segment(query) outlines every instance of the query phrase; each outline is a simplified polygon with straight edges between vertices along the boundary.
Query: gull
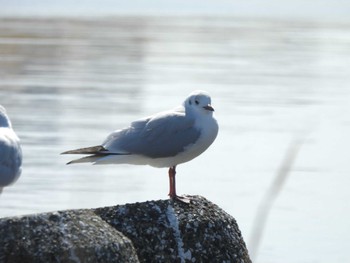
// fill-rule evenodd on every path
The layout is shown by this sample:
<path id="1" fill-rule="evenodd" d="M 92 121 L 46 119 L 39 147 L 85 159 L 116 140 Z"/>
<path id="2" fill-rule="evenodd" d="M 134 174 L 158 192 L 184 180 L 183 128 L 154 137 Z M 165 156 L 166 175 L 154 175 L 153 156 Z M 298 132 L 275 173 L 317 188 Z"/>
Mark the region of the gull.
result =
<path id="1" fill-rule="evenodd" d="M 7 115 L 4 107 L 0 105 L 0 194 L 4 187 L 8 186 L 16 181 L 19 177 L 21 173 L 22 155 L 21 147 L 19 141 L 19 139 L 15 133 L 12 128 L 11 121 Z"/>
<path id="2" fill-rule="evenodd" d="M 175 174 L 176 176 L 176 166 L 191 160 L 203 153 L 214 141 L 218 133 L 218 124 L 213 115 L 214 109 L 211 105 L 211 98 L 207 92 L 198 90 L 191 93 L 181 105 L 173 109 L 155 114 L 133 122 L 128 127 L 114 131 L 109 135 L 101 145 L 62 152 L 62 154 L 84 154 L 88 156 L 68 162 L 67 164 L 80 163 L 92 163 L 96 165 L 107 164 L 123 164 L 146 165 L 161 168 L 169 168 L 168 172 L 170 189 L 169 194 L 170 198 L 175 199 L 181 199 L 176 193 Z"/>

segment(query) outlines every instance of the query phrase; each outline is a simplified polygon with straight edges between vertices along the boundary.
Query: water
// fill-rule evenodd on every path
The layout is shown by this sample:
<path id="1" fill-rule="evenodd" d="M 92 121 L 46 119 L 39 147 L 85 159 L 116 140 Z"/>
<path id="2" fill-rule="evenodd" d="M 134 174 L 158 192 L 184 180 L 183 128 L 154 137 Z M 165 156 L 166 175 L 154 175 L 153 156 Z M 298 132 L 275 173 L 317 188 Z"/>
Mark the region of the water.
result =
<path id="1" fill-rule="evenodd" d="M 23 174 L 15 185 L 4 190 L 0 202 L 0 217 L 75 208 L 87 208 L 167 198 L 168 188 L 167 170 L 141 166 L 93 166 L 85 165 L 65 166 L 72 157 L 59 155 L 66 150 L 99 144 L 111 131 L 125 126 L 131 121 L 177 105 L 193 90 L 202 89 L 211 93 L 220 127 L 218 138 L 205 154 L 194 160 L 178 167 L 178 193 L 199 194 L 218 204 L 237 219 L 248 247 L 254 217 L 261 200 L 275 176 L 291 142 L 299 138 L 306 139 L 286 183 L 269 216 L 257 262 L 345 262 L 350 260 L 347 250 L 350 244 L 349 184 L 350 112 L 350 24 L 311 21 L 239 19 L 231 17 L 186 17 L 118 16 L 109 18 L 59 19 L 30 19 L 2 18 L 0 24 L 0 103 L 6 107 L 22 143 L 24 155 Z"/>

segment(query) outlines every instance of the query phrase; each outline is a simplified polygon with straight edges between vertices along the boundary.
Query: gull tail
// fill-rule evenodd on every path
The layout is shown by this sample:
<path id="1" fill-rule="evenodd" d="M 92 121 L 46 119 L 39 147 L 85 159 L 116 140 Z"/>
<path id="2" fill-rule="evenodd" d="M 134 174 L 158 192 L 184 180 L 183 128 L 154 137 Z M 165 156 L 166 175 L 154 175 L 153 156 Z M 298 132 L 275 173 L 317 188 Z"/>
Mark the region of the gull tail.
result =
<path id="1" fill-rule="evenodd" d="M 109 154 L 108 150 L 103 147 L 104 146 L 99 145 L 97 146 L 89 147 L 85 148 L 81 148 L 73 150 L 66 151 L 60 154 L 89 154 L 89 156 L 87 156 L 77 159 L 71 161 L 66 164 L 83 163 L 94 162 L 98 160 L 100 158 L 104 156 Z"/>
<path id="2" fill-rule="evenodd" d="M 67 163 L 67 165 L 71 164 L 80 163 L 93 163 L 95 162 L 102 157 L 106 155 L 90 155 L 88 156 L 77 159 L 71 161 Z"/>
<path id="3" fill-rule="evenodd" d="M 118 158 L 118 156 L 122 156 L 131 155 L 128 153 L 114 153 L 109 151 L 102 146 L 100 145 L 96 146 L 71 150 L 61 153 L 62 154 L 88 154 L 88 156 L 73 160 L 67 163 L 67 165 L 69 164 L 82 163 L 92 163 L 96 164 L 105 163 L 112 163 L 114 162 L 109 162 L 109 159 L 113 159 L 114 161 L 121 158 Z M 120 161 L 119 159 L 119 163 L 123 163 L 124 159 L 122 157 Z"/>

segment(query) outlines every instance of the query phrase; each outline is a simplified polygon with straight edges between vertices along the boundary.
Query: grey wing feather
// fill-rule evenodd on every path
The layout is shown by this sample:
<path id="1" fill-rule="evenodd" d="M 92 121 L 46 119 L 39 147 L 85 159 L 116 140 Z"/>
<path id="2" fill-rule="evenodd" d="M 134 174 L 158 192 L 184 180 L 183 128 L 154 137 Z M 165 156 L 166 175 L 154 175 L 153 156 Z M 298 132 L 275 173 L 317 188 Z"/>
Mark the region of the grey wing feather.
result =
<path id="1" fill-rule="evenodd" d="M 72 150 L 67 151 L 60 154 L 93 154 L 102 153 L 108 151 L 103 146 L 99 145 L 100 146 L 96 146 L 83 148 Z"/>
<path id="2" fill-rule="evenodd" d="M 8 140 L 0 137 L 0 167 L 1 171 L 0 172 L 2 176 L 0 176 L 0 185 L 5 186 L 16 181 L 20 175 L 22 170 L 21 166 L 22 162 L 22 151 L 20 146 L 18 142 L 12 144 L 8 142 Z"/>
<path id="3" fill-rule="evenodd" d="M 123 152 L 133 154 L 138 154 L 153 158 L 171 157 L 183 151 L 187 146 L 196 142 L 200 135 L 200 131 L 194 128 L 194 119 L 186 117 L 184 113 L 176 112 L 165 112 L 155 116 L 137 121 L 131 124 L 129 128 L 117 131 L 111 134 L 103 144 L 103 146 L 111 152 Z"/>
<path id="4" fill-rule="evenodd" d="M 116 153 L 112 153 L 107 150 L 102 146 L 92 146 L 94 147 L 90 147 L 73 150 L 64 152 L 61 154 L 88 154 L 90 155 L 77 159 L 73 160 L 67 163 L 67 165 L 70 164 L 78 163 L 95 162 L 102 157 L 109 155 L 124 155 L 122 154 Z"/>

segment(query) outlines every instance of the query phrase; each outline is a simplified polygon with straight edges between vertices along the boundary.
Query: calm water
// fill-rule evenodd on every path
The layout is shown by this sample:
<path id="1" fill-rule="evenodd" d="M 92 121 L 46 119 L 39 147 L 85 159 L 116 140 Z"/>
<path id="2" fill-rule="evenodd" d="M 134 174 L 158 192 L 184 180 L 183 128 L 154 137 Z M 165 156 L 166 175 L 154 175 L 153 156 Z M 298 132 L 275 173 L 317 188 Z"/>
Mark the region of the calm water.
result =
<path id="1" fill-rule="evenodd" d="M 97 207 L 141 201 L 167 198 L 168 188 L 167 170 L 141 166 L 91 166 L 87 165 L 65 166 L 70 157 L 58 155 L 65 150 L 98 144 L 112 131 L 128 124 L 132 120 L 178 105 L 192 90 L 202 89 L 211 93 L 220 129 L 218 139 L 207 152 L 191 162 L 178 166 L 178 193 L 200 194 L 215 202 L 236 218 L 248 246 L 255 214 L 263 196 L 269 187 L 291 142 L 298 137 L 305 140 L 289 177 L 270 214 L 257 262 L 349 262 L 350 232 L 350 163 L 349 159 L 350 135 L 350 24 L 204 17 L 125 17 L 99 19 L 42 19 L 0 19 L 0 103 L 6 107 L 22 143 L 24 155 L 23 173 L 18 182 L 4 191 L 0 199 L 0 217 L 64 209 Z"/>

